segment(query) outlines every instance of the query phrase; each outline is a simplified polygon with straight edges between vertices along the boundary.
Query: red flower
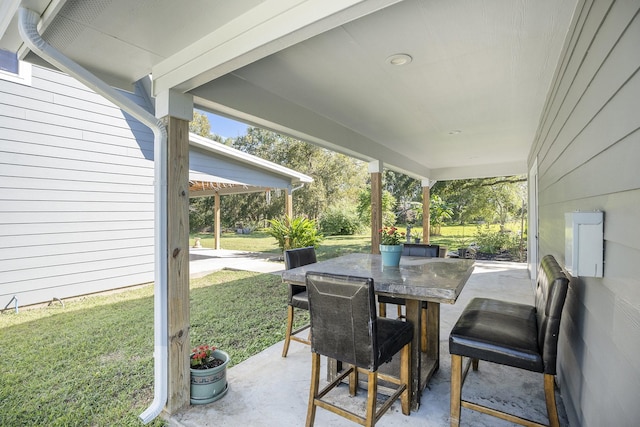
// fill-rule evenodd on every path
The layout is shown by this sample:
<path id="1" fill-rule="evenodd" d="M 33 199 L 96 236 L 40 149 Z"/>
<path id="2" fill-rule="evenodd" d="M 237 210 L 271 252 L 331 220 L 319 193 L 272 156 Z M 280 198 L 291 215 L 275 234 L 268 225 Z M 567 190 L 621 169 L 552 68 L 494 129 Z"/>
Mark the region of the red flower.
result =
<path id="1" fill-rule="evenodd" d="M 399 245 L 403 243 L 405 236 L 405 232 L 399 232 L 398 228 L 394 226 L 390 227 L 382 227 L 379 231 L 381 238 L 380 244 L 387 245 Z"/>

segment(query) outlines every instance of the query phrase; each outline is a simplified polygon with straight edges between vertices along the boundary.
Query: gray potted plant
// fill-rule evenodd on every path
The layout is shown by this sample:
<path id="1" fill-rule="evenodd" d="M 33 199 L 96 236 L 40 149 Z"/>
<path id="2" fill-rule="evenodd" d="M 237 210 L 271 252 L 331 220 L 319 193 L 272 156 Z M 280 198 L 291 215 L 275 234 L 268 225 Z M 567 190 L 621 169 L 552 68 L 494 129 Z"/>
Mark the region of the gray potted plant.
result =
<path id="1" fill-rule="evenodd" d="M 190 370 L 191 374 L 190 389 L 190 402 L 195 405 L 210 403 L 224 396 L 228 390 L 228 386 L 226 378 L 226 369 L 230 359 L 227 353 L 212 346 L 206 345 L 201 345 L 194 348 L 190 356 Z"/>

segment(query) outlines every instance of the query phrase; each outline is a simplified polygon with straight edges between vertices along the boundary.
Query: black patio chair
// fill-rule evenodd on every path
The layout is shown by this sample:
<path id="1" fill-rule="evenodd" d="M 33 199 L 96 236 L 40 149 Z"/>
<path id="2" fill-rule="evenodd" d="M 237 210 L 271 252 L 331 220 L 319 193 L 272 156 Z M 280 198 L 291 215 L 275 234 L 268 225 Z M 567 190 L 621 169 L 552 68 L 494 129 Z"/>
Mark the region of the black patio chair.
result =
<path id="1" fill-rule="evenodd" d="M 288 352 L 289 345 L 291 340 L 303 343 L 309 345 L 311 340 L 298 337 L 295 335 L 311 327 L 309 323 L 302 326 L 293 331 L 294 317 L 295 309 L 308 310 L 309 305 L 308 302 L 306 287 L 304 286 L 289 284 L 289 292 L 286 333 L 282 355 L 282 357 L 286 357 Z M 288 250 L 284 251 L 285 267 L 287 270 L 317 262 L 315 250 L 313 246 Z"/>
<path id="2" fill-rule="evenodd" d="M 339 275 L 308 272 L 306 278 L 311 325 L 312 374 L 306 426 L 313 426 L 317 407 L 321 407 L 362 425 L 371 426 L 387 411 L 394 401 L 400 398 L 403 415 L 410 415 L 410 358 L 413 329 L 410 323 L 392 319 L 378 318 L 376 314 L 374 283 L 373 279 Z M 330 401 L 324 397 L 348 376 L 350 396 L 356 395 L 359 371 L 367 374 L 368 388 L 365 416 L 353 413 L 334 400 Z M 321 355 L 338 360 L 349 365 L 336 379 L 320 390 L 319 385 Z M 378 372 L 378 368 L 389 360 L 400 351 L 400 378 Z M 376 412 L 376 405 L 379 379 L 398 386 Z"/>
<path id="3" fill-rule="evenodd" d="M 452 359 L 450 425 L 456 427 L 460 425 L 461 406 L 526 426 L 545 426 L 542 424 L 462 399 L 460 394 L 471 363 L 474 371 L 478 369 L 478 361 L 482 360 L 544 374 L 544 389 L 549 422 L 552 427 L 559 427 L 559 423 L 554 391 L 555 383 L 557 348 L 561 317 L 569 283 L 569 280 L 553 256 L 547 255 L 541 261 L 538 273 L 534 306 L 484 298 L 474 298 L 466 307 L 450 333 L 449 344 Z M 463 357 L 470 358 L 463 371 L 462 362 Z"/>

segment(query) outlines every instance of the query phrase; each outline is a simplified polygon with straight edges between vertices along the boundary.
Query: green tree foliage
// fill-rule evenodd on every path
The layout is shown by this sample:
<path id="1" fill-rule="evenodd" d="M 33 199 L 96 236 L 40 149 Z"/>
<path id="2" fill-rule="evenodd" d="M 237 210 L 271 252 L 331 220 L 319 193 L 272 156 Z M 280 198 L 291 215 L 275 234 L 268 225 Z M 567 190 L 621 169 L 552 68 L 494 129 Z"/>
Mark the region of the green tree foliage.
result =
<path id="1" fill-rule="evenodd" d="M 193 114 L 193 118 L 189 125 L 189 131 L 203 137 L 210 137 L 211 133 L 211 128 L 210 124 L 206 115 L 194 110 Z"/>
<path id="2" fill-rule="evenodd" d="M 282 219 L 276 219 L 268 220 L 271 226 L 267 232 L 276 239 L 279 248 L 283 251 L 290 249 L 312 246 L 317 247 L 324 237 L 318 231 L 316 221 L 301 217 L 290 217 L 286 216 Z"/>
<path id="3" fill-rule="evenodd" d="M 220 136 L 214 133 L 211 133 L 211 128 L 210 123 L 206 114 L 194 110 L 193 117 L 192 121 L 189 124 L 189 131 L 196 134 L 210 139 L 218 142 L 225 143 L 224 139 Z"/>
<path id="4" fill-rule="evenodd" d="M 382 190 L 382 218 L 383 226 L 393 226 L 396 222 L 396 216 L 394 212 L 396 201 L 392 194 L 386 190 Z M 366 188 L 360 192 L 358 198 L 357 213 L 362 223 L 367 224 L 371 223 L 371 188 Z"/>
<path id="5" fill-rule="evenodd" d="M 461 180 L 443 181 L 436 183 L 430 194 L 440 196 L 453 211 L 453 220 L 461 224 L 475 221 L 498 222 L 503 225 L 512 218 L 517 217 L 522 210 L 522 203 L 525 198 L 522 191 L 526 192 L 526 177 L 522 176 Z"/>
<path id="6" fill-rule="evenodd" d="M 421 221 L 422 208 L 421 207 L 421 200 L 422 190 L 420 181 L 403 174 L 389 170 L 384 170 L 383 175 L 382 184 L 384 189 L 388 191 L 394 198 L 396 204 L 393 208 L 396 215 L 396 221 L 400 223 L 413 224 Z"/>
<path id="7" fill-rule="evenodd" d="M 249 128 L 246 135 L 235 140 L 233 146 L 237 149 L 311 176 L 314 182 L 307 184 L 293 192 L 293 203 L 294 215 L 317 219 L 332 205 L 355 200 L 359 191 L 366 186 L 367 169 L 364 163 L 340 154 L 285 136 L 269 131 L 257 128 Z M 254 194 L 223 197 L 223 222 L 251 219 L 257 221 L 279 217 L 284 211 L 285 191 L 272 191 L 270 198 Z"/>

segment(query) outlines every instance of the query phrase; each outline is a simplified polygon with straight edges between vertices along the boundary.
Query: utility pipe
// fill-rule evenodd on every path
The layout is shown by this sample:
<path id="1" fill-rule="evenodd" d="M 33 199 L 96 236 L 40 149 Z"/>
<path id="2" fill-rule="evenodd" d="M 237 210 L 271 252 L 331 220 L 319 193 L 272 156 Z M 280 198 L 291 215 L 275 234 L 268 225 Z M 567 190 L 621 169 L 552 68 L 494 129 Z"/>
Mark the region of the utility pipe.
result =
<path id="1" fill-rule="evenodd" d="M 154 135 L 154 278 L 155 285 L 154 296 L 154 377 L 154 401 L 139 417 L 146 424 L 156 418 L 165 406 L 167 400 L 168 364 L 167 273 L 167 217 L 165 208 L 167 203 L 167 133 L 165 125 L 153 115 L 69 58 L 43 40 L 36 27 L 41 16 L 32 10 L 20 6 L 19 13 L 19 31 L 23 40 L 33 52 L 62 71 L 75 78 L 116 105 L 151 129 Z"/>

